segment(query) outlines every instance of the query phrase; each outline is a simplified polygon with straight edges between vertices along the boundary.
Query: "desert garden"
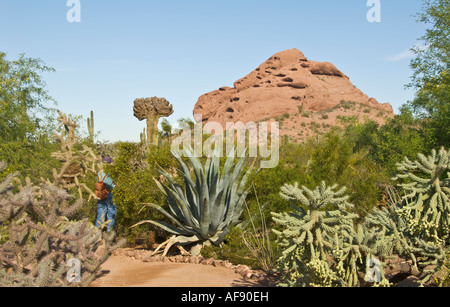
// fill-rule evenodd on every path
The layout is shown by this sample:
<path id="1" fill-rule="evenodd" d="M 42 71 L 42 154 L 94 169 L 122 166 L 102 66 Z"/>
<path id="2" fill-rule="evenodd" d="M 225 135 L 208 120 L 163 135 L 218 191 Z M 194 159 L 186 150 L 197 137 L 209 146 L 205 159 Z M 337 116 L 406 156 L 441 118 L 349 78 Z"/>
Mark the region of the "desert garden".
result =
<path id="1" fill-rule="evenodd" d="M 411 62 L 413 73 L 409 87 L 416 90 L 415 99 L 404 104 L 396 115 L 389 104 L 381 104 L 355 87 L 346 75 L 331 63 L 308 60 L 300 50 L 292 49 L 277 53 L 231 87 L 223 87 L 201 96 L 194 108 L 194 121 L 189 115 L 171 123 L 166 119 L 174 113 L 174 106 L 164 97 L 144 97 L 125 102 L 137 121 L 146 122 L 139 141 L 100 142 L 96 128 L 96 114 L 89 108 L 77 114 L 64 113 L 49 94 L 43 76 L 56 71 L 41 60 L 22 55 L 11 61 L 0 51 L 0 287 L 125 287 L 130 286 L 161 287 L 446 287 L 450 285 L 450 170 L 448 24 L 448 1 L 425 1 L 419 21 L 434 24 L 421 39 L 429 47 L 412 49 L 415 57 Z M 112 219 L 97 214 L 98 196 L 94 188 L 101 169 L 113 179 L 112 200 L 118 213 Z M 221 128 L 241 120 L 257 127 L 272 126 L 263 147 L 260 136 L 247 129 L 241 134 Z M 267 165 L 268 153 L 276 155 L 275 164 Z M 120 121 L 111 129 L 121 129 Z"/>

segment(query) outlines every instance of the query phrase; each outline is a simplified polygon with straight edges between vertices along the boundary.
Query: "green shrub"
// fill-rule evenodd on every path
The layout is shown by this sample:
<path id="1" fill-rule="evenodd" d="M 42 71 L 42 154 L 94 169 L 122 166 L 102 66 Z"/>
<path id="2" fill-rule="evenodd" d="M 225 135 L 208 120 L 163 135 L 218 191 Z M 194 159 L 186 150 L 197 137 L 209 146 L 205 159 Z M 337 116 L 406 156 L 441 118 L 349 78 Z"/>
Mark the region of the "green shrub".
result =
<path id="1" fill-rule="evenodd" d="M 118 144 L 118 153 L 114 163 L 106 168 L 117 185 L 113 192 L 114 196 L 113 200 L 117 207 L 118 211 L 116 219 L 116 230 L 119 234 L 128 238 L 129 243 L 134 243 L 135 241 L 148 240 L 150 231 L 157 232 L 161 238 L 165 236 L 156 227 L 148 226 L 130 229 L 130 227 L 145 218 L 150 218 L 163 219 L 162 214 L 146 208 L 142 209 L 142 203 L 155 203 L 163 206 L 166 202 L 165 198 L 154 181 L 154 178 L 159 179 L 160 175 L 157 170 L 157 167 L 163 167 L 167 169 L 174 170 L 175 162 L 170 153 L 170 146 L 166 144 L 160 147 L 156 146 L 152 146 L 147 151 L 144 145 L 140 144 L 126 142 Z"/>

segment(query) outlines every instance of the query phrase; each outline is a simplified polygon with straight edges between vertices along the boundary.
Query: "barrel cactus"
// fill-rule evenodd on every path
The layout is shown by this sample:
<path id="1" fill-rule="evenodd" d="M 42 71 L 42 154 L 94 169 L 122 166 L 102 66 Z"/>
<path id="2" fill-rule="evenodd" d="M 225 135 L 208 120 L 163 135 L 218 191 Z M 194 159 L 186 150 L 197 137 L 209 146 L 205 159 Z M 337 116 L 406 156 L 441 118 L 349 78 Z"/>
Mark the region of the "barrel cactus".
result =
<path id="1" fill-rule="evenodd" d="M 170 239 L 162 244 L 156 249 L 155 253 L 165 246 L 163 255 L 165 256 L 171 246 L 175 244 L 178 246 L 191 245 L 190 254 L 197 255 L 205 244 L 211 244 L 220 245 L 233 226 L 239 223 L 239 219 L 242 213 L 248 192 L 246 185 L 248 178 L 252 171 L 253 167 L 249 167 L 245 172 L 247 157 L 240 157 L 235 165 L 235 151 L 226 158 L 222 171 L 220 167 L 220 159 L 217 152 L 202 165 L 191 149 L 185 149 L 183 156 L 187 157 L 191 165 L 190 169 L 178 153 L 172 152 L 181 167 L 180 172 L 181 176 L 184 181 L 184 190 L 172 176 L 162 169 L 158 170 L 169 183 L 166 185 L 155 179 L 160 190 L 166 195 L 170 212 L 158 205 L 150 203 L 144 205 L 157 210 L 169 219 L 172 223 L 161 221 L 147 220 L 137 223 L 133 227 L 148 223 L 161 227 L 173 235 Z M 195 179 L 191 178 L 191 168 L 195 175 Z M 179 248 L 185 253 L 185 248 Z"/>

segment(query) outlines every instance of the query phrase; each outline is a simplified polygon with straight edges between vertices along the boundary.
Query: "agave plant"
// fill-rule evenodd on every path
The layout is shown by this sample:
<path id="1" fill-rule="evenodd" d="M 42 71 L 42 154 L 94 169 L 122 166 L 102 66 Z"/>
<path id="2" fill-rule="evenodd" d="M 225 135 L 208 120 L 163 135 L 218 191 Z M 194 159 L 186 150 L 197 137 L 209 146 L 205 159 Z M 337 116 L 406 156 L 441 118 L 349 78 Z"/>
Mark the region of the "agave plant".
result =
<path id="1" fill-rule="evenodd" d="M 195 255 L 199 253 L 203 245 L 212 243 L 216 245 L 220 245 L 233 226 L 239 223 L 239 219 L 242 213 L 248 192 L 246 185 L 248 178 L 252 171 L 253 165 L 244 173 L 247 157 L 240 157 L 235 165 L 235 150 L 227 158 L 221 171 L 220 166 L 220 159 L 217 152 L 203 164 L 194 155 L 191 149 L 184 149 L 184 156 L 188 158 L 195 176 L 195 181 L 191 176 L 190 168 L 176 151 L 172 153 L 181 166 L 179 172 L 184 181 L 184 190 L 172 176 L 162 169 L 158 170 L 167 181 L 167 186 L 155 179 L 156 183 L 167 199 L 170 212 L 155 204 L 142 204 L 144 205 L 156 209 L 169 219 L 172 223 L 161 221 L 148 220 L 137 223 L 134 227 L 145 223 L 149 223 L 160 227 L 174 235 L 156 249 L 155 254 L 165 245 L 164 257 L 172 245 L 194 245 L 190 252 Z"/>

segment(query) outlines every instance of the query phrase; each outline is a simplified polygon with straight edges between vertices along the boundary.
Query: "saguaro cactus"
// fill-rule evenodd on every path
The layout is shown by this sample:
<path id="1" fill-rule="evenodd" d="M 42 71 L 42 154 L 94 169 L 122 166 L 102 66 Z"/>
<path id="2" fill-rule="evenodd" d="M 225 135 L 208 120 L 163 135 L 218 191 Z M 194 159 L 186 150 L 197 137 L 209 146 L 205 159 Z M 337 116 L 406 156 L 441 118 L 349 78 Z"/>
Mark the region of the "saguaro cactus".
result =
<path id="1" fill-rule="evenodd" d="M 90 118 L 87 119 L 87 124 L 88 130 L 90 137 L 90 138 L 93 143 L 94 139 L 94 114 L 92 110 L 90 113 Z"/>
<path id="2" fill-rule="evenodd" d="M 147 120 L 147 143 L 151 145 L 158 145 L 158 122 L 160 117 L 168 117 L 174 113 L 173 106 L 164 98 L 152 97 L 150 98 L 139 98 L 134 101 L 134 115 L 139 121 Z"/>

